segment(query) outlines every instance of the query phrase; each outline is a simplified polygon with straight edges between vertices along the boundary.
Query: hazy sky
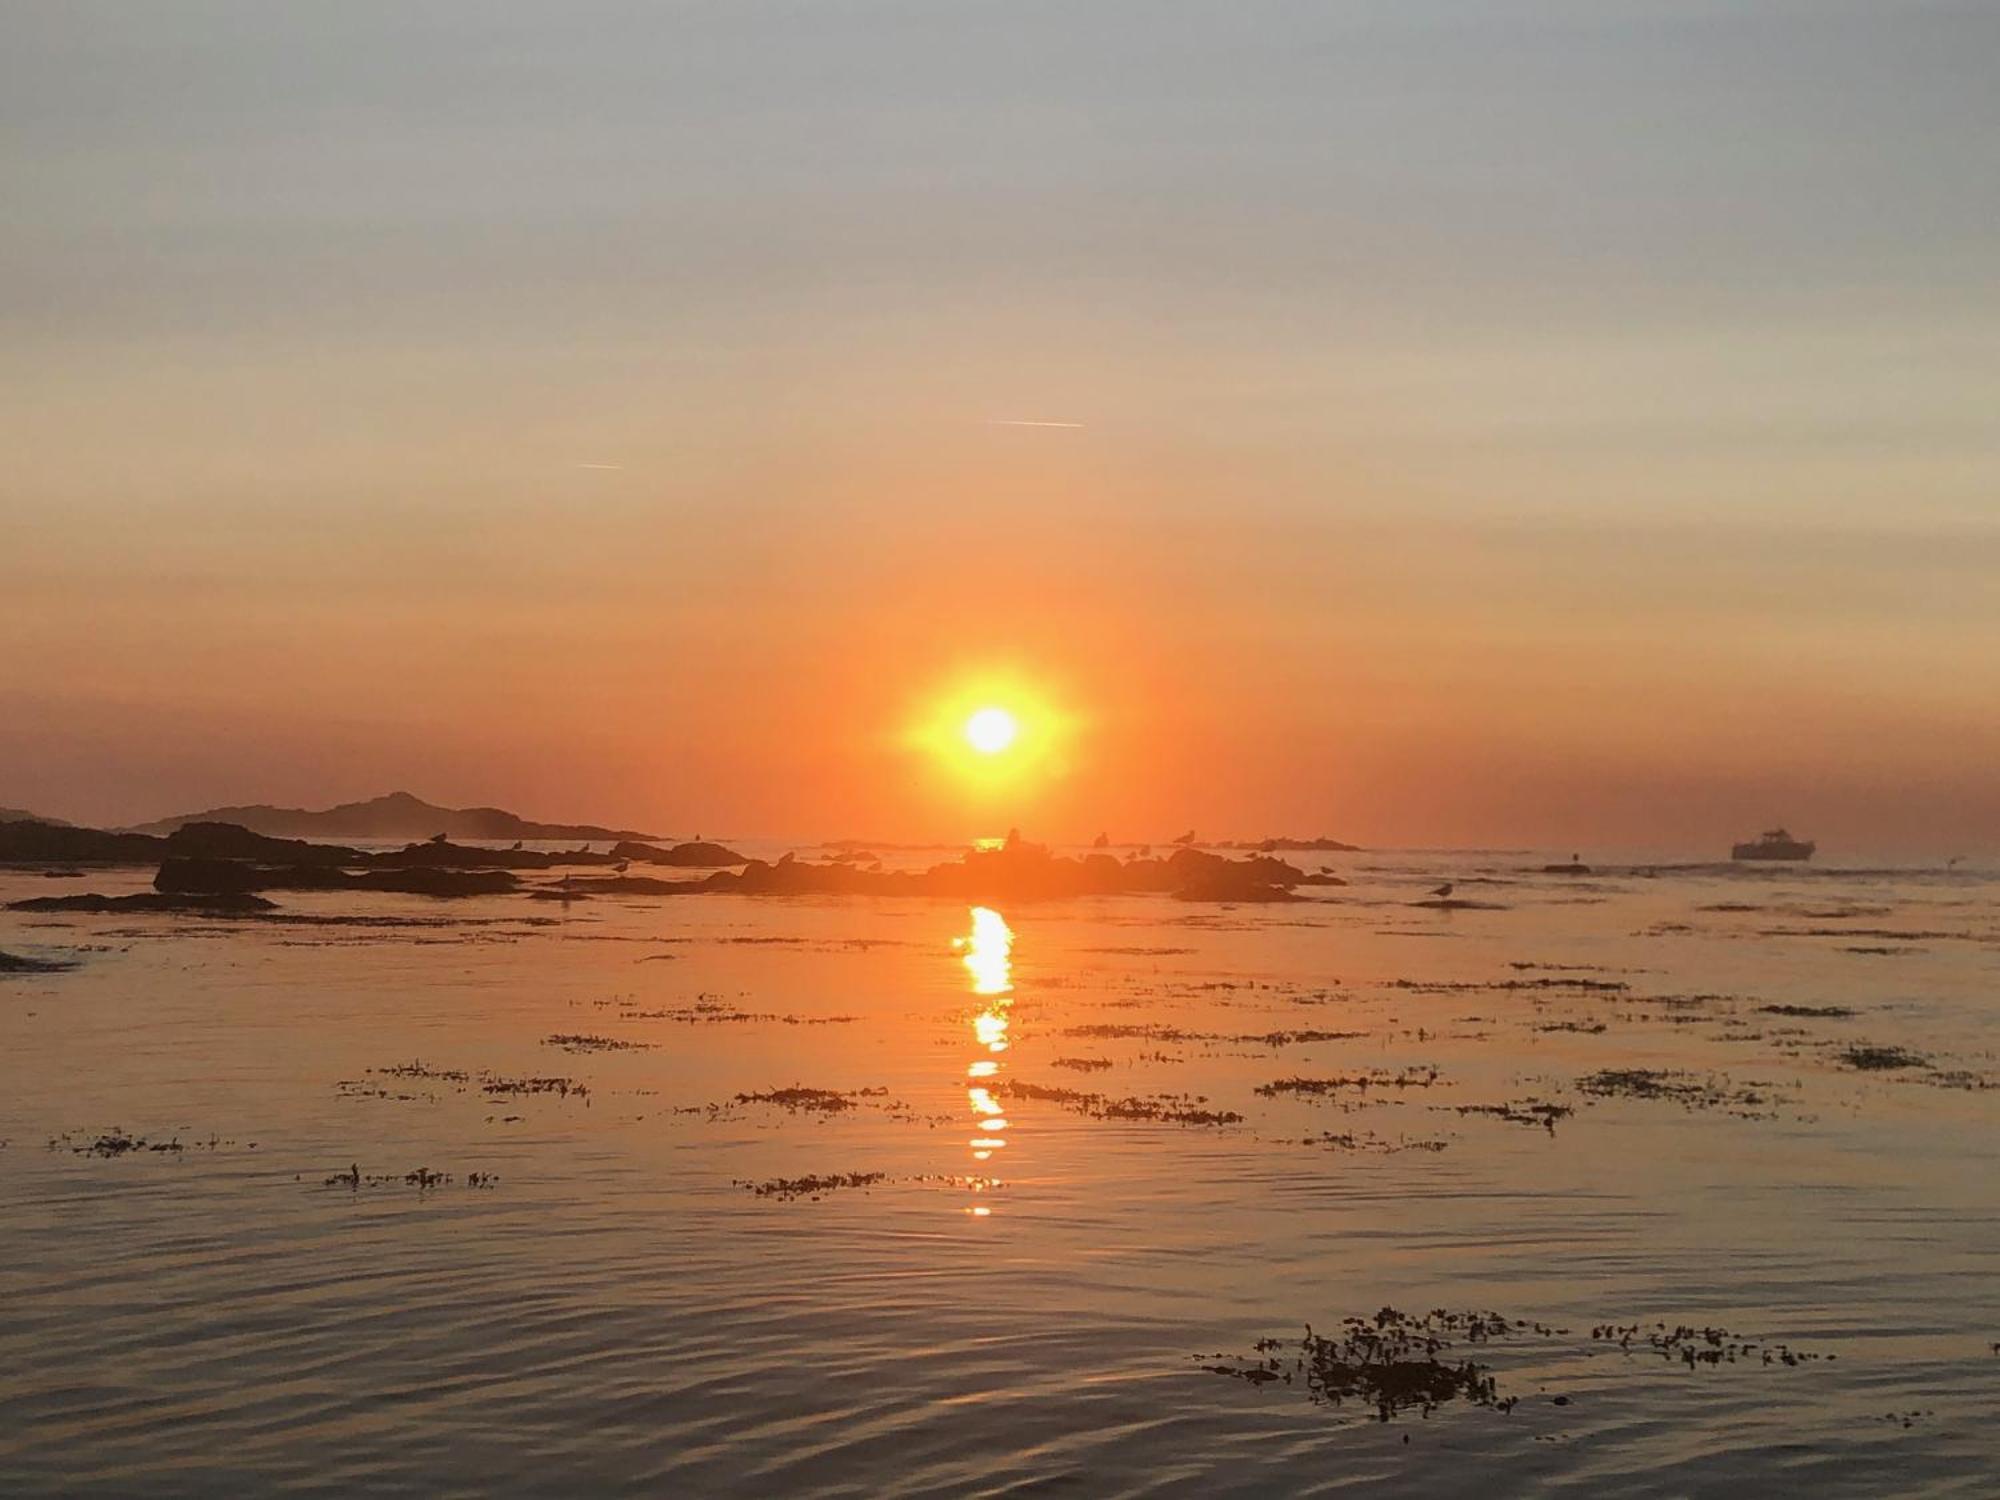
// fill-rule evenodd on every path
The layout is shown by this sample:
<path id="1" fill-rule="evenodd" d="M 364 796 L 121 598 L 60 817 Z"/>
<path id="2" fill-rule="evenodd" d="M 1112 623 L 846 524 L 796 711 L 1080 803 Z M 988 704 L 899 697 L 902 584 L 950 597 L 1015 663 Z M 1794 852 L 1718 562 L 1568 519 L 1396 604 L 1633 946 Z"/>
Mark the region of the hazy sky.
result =
<path id="1" fill-rule="evenodd" d="M 1834 0 L 908 3 L 0 2 L 0 804 L 121 821 L 225 801 L 325 802 L 387 790 L 700 832 L 961 836 L 1013 821 L 1054 836 L 1332 832 L 1369 841 L 1716 847 L 1782 818 L 1834 848 L 1958 852 L 2000 844 L 2000 5 Z M 908 745 L 906 727 L 996 670 L 1071 724 L 1058 763 L 984 793 Z"/>

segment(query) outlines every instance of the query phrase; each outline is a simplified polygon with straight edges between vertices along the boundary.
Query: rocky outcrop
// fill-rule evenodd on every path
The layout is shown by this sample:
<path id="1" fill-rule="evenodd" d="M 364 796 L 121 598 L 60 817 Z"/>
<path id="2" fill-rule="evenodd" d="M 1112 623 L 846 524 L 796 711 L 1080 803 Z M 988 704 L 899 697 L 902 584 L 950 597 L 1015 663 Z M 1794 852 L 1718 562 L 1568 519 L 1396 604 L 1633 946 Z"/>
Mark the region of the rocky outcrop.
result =
<path id="1" fill-rule="evenodd" d="M 43 974 L 61 972 L 78 967 L 74 960 L 48 960 L 13 954 L 0 950 L 0 974 Z"/>
<path id="2" fill-rule="evenodd" d="M 191 822 L 175 830 L 164 842 L 167 856 L 206 859 L 253 861 L 266 864 L 298 866 L 350 866 L 364 863 L 369 857 L 357 850 L 342 846 L 266 836 L 235 824 L 216 822 Z"/>
<path id="3" fill-rule="evenodd" d="M 165 841 L 145 834 L 107 832 L 94 829 L 32 821 L 0 822 L 0 863 L 37 863 L 144 864 L 161 857 Z"/>
<path id="4" fill-rule="evenodd" d="M 377 891 L 447 897 L 507 894 L 521 889 L 514 871 L 579 865 L 617 868 L 614 875 L 565 879 L 561 887 L 539 886 L 530 893 L 539 899 L 579 899 L 588 894 L 661 895 L 726 892 L 756 895 L 904 895 L 998 902 L 1141 893 L 1170 894 L 1189 901 L 1262 902 L 1298 900 L 1297 885 L 1342 883 L 1327 872 L 1312 877 L 1283 860 L 1259 853 L 1237 861 L 1185 844 L 1163 859 L 1144 851 L 1122 860 L 1102 850 L 1071 858 L 1012 834 L 1001 847 L 975 849 L 921 871 L 893 871 L 865 865 L 846 851 L 831 861 L 752 860 L 722 845 L 700 841 L 669 847 L 622 840 L 612 852 L 493 849 L 434 839 L 385 853 L 269 836 L 231 824 L 197 821 L 164 839 L 31 824 L 0 825 L 0 849 L 34 850 L 33 860 L 159 862 L 153 894 L 123 897 L 63 896 L 13 903 L 21 910 L 253 912 L 270 908 L 257 891 Z M 678 880 L 624 873 L 631 864 L 711 870 L 705 878 Z"/>
<path id="5" fill-rule="evenodd" d="M 618 863 L 617 856 L 580 849 L 566 851 L 531 851 L 520 848 L 496 849 L 459 844 L 439 838 L 370 856 L 367 862 L 380 867 L 460 869 L 543 869 L 571 865 L 603 866 Z"/>
<path id="6" fill-rule="evenodd" d="M 625 875 L 589 876 L 566 881 L 559 885 L 539 888 L 535 894 L 579 899 L 591 894 L 623 894 L 632 895 L 681 893 L 699 883 L 685 880 L 671 880 L 649 876 Z"/>
<path id="7" fill-rule="evenodd" d="M 1305 900 L 1290 888 L 1304 878 L 1303 873 L 1269 856 L 1258 856 L 1241 862 L 1212 857 L 1214 862 L 1185 868 L 1172 894 L 1179 900 L 1222 902 L 1281 902 Z"/>
<path id="8" fill-rule="evenodd" d="M 220 895 L 269 890 L 350 890 L 403 893 L 439 897 L 507 894 L 518 888 L 516 877 L 505 871 L 472 871 L 432 868 L 386 869 L 351 871 L 325 865 L 266 866 L 226 859 L 169 858 L 163 862 L 153 882 L 158 891 L 171 894 Z"/>
<path id="9" fill-rule="evenodd" d="M 276 910 L 276 903 L 250 893 L 201 894 L 160 892 L 155 891 L 119 896 L 107 896 L 95 893 L 31 898 L 10 903 L 8 909 L 17 911 L 95 913 L 174 912 L 215 915 L 246 915 Z"/>
<path id="10" fill-rule="evenodd" d="M 193 858 L 167 858 L 154 876 L 154 887 L 159 892 L 180 895 L 192 894 L 215 895 L 250 892 L 258 889 L 258 876 L 263 873 L 251 864 L 227 859 Z M 316 867 L 311 873 L 319 879 L 329 881 L 341 876 L 344 872 Z"/>
<path id="11" fill-rule="evenodd" d="M 1305 878 L 1302 872 L 1280 860 L 1259 856 L 1237 862 L 1185 846 L 1166 859 L 1136 858 L 1123 861 L 1095 852 L 1079 859 L 1054 854 L 1046 847 L 1012 836 L 1002 848 L 970 850 L 959 859 L 919 872 L 867 870 L 843 862 L 813 863 L 789 855 L 774 864 L 752 859 L 740 873 L 718 872 L 701 881 L 674 888 L 674 893 L 728 891 L 759 895 L 871 894 L 946 897 L 960 900 L 1002 902 L 1135 893 L 1166 893 L 1197 901 L 1256 902 L 1298 899 L 1289 888 Z"/>
<path id="12" fill-rule="evenodd" d="M 621 841 L 610 852 L 616 858 L 633 862 L 680 868 L 719 868 L 749 864 L 748 857 L 717 843 L 705 841 L 694 841 L 663 848 L 637 841 Z M 852 862 L 854 856 L 848 855 L 848 862 Z"/>
<path id="13" fill-rule="evenodd" d="M 478 871 L 417 868 L 398 871 L 380 870 L 365 872 L 354 877 L 352 889 L 413 894 L 437 897 L 454 897 L 505 894 L 518 889 L 518 880 L 510 872 L 493 870 Z"/>

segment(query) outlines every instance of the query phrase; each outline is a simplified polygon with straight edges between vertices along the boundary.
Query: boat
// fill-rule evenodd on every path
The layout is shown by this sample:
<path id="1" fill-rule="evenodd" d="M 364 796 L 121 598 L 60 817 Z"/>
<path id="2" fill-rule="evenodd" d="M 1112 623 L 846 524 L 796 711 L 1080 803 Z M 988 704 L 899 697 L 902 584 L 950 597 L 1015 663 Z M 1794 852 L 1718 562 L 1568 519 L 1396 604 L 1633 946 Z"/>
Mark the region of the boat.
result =
<path id="1" fill-rule="evenodd" d="M 1783 827 L 1764 831 L 1756 840 L 1734 844 L 1731 859 L 1739 861 L 1802 861 L 1810 859 L 1817 848 L 1813 841 L 1796 839 Z"/>

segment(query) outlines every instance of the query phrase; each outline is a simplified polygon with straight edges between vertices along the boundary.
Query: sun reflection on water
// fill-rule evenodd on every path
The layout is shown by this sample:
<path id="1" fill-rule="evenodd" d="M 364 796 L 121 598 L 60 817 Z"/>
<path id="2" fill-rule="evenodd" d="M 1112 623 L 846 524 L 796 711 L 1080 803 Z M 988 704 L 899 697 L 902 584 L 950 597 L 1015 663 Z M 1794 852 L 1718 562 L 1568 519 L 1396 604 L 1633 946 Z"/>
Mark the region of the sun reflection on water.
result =
<path id="1" fill-rule="evenodd" d="M 968 1080 L 995 1079 L 1001 1070 L 998 1055 L 1007 1051 L 1013 989 L 1012 956 L 1014 934 L 1000 913 L 987 907 L 970 908 L 971 931 L 953 942 L 970 977 L 973 995 L 984 1002 L 972 1017 L 974 1040 L 986 1055 L 975 1059 L 967 1068 Z M 988 1084 L 968 1083 L 968 1107 L 977 1133 L 968 1142 L 974 1162 L 985 1163 L 1008 1144 L 1004 1133 L 1009 1127 L 1003 1107 Z M 978 1217 L 988 1217 L 991 1208 L 981 1205 L 971 1211 Z"/>
<path id="2" fill-rule="evenodd" d="M 973 976 L 973 994 L 980 996 L 1004 996 L 1012 993 L 1011 960 L 1013 933 L 999 912 L 986 907 L 973 907 L 971 911 L 972 930 L 968 937 L 958 940 L 958 945 L 963 951 L 962 963 Z"/>

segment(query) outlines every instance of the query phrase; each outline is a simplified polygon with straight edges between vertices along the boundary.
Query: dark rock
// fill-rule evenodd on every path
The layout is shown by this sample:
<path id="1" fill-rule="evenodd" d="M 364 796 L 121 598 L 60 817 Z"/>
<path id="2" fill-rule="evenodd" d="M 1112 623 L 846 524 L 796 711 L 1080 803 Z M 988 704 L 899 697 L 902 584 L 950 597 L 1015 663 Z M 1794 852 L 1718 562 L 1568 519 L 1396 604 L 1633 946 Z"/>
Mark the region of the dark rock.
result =
<path id="1" fill-rule="evenodd" d="M 580 898 L 590 894 L 608 895 L 619 894 L 675 894 L 685 891 L 694 882 L 633 875 L 614 875 L 576 879 L 559 886 L 537 891 L 537 896 Z"/>
<path id="2" fill-rule="evenodd" d="M 373 855 L 369 862 L 375 865 L 400 868 L 426 867 L 440 869 L 544 869 L 568 865 L 608 866 L 619 862 L 618 856 L 581 849 L 566 851 L 528 851 L 520 848 L 496 849 L 458 844 L 442 839 L 430 839 L 401 849 Z"/>
<path id="3" fill-rule="evenodd" d="M 257 877 L 262 873 L 254 866 L 234 859 L 218 858 L 170 858 L 163 861 L 154 879 L 155 890 L 166 893 L 195 893 L 216 894 L 249 892 L 258 888 Z M 328 871 L 335 875 L 342 872 Z"/>
<path id="4" fill-rule="evenodd" d="M 150 892 L 119 896 L 105 896 L 97 893 L 31 898 L 10 903 L 10 910 L 46 912 L 113 913 L 142 912 L 180 912 L 221 915 L 253 914 L 277 909 L 276 904 L 259 896 L 242 892 L 213 894 L 160 892 Z"/>
<path id="5" fill-rule="evenodd" d="M 0 822 L 0 863 L 40 863 L 147 864 L 161 857 L 164 841 L 144 834 L 108 832 L 94 829 L 30 821 Z"/>
<path id="6" fill-rule="evenodd" d="M 717 868 L 743 865 L 749 862 L 747 857 L 718 843 L 703 841 L 686 842 L 666 849 L 634 840 L 617 843 L 611 852 L 615 858 L 663 866 L 691 868 Z M 843 863 L 865 863 L 873 857 L 854 851 L 844 851 Z"/>
<path id="7" fill-rule="evenodd" d="M 1868 1044 L 1851 1045 L 1839 1053 L 1840 1062 L 1851 1068 L 1863 1071 L 1884 1071 L 1908 1069 L 1928 1069 L 1932 1067 L 1930 1060 L 1922 1055 L 1901 1046 Z"/>
<path id="8" fill-rule="evenodd" d="M 1361 847 L 1326 836 L 1314 838 L 1300 838 L 1279 836 L 1266 838 L 1248 845 L 1227 844 L 1215 846 L 1225 848 L 1246 847 L 1260 853 L 1297 852 L 1358 852 Z"/>
<path id="9" fill-rule="evenodd" d="M 416 868 L 400 871 L 370 870 L 354 877 L 353 888 L 372 891 L 393 892 L 439 897 L 451 897 L 504 894 L 518 889 L 517 877 L 504 870 L 463 870 Z"/>
<path id="10" fill-rule="evenodd" d="M 1194 848 L 1179 848 L 1170 859 L 1133 858 L 1122 863 L 1112 856 L 1096 852 L 1079 859 L 1059 855 L 1015 835 L 1000 849 L 972 849 L 956 860 L 918 872 L 860 869 L 845 861 L 808 862 L 789 854 L 775 863 L 749 859 L 740 872 L 720 870 L 700 881 L 661 884 L 665 893 L 733 892 L 760 895 L 827 895 L 850 894 L 929 896 L 974 901 L 1038 900 L 1109 894 L 1170 893 L 1197 901 L 1280 901 L 1293 899 L 1289 887 L 1304 880 L 1303 871 L 1265 855 L 1235 862 Z"/>
<path id="11" fill-rule="evenodd" d="M 0 951 L 0 974 L 43 973 L 61 972 L 77 967 L 76 962 L 68 960 L 43 960 Z"/>
<path id="12" fill-rule="evenodd" d="M 294 839 L 267 837 L 235 824 L 219 822 L 190 822 L 175 830 L 166 840 L 166 854 L 191 858 L 250 861 L 276 865 L 301 866 L 351 866 L 365 862 L 366 856 L 355 849 Z"/>
<path id="13" fill-rule="evenodd" d="M 216 895 L 264 890 L 358 890 L 444 897 L 504 894 L 517 889 L 516 877 L 504 870 L 460 870 L 424 867 L 353 872 L 324 865 L 267 867 L 228 859 L 167 859 L 155 877 L 156 890 L 167 893 Z"/>
<path id="14" fill-rule="evenodd" d="M 1198 873 L 1172 893 L 1176 899 L 1187 901 L 1220 902 L 1290 902 L 1308 899 L 1282 886 L 1273 884 L 1242 865 L 1226 863 L 1223 868 Z"/>

